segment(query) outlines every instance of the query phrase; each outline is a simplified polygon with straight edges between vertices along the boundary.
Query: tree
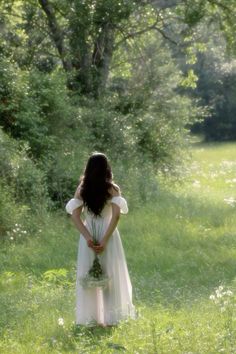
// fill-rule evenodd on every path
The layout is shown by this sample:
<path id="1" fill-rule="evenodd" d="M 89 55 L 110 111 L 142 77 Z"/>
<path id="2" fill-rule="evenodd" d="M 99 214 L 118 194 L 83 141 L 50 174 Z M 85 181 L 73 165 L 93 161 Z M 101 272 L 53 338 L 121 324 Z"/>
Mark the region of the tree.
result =
<path id="1" fill-rule="evenodd" d="M 56 57 L 61 61 L 62 65 L 68 76 L 68 87 L 87 95 L 98 97 L 105 89 L 114 52 L 124 43 L 139 37 L 143 33 L 150 31 L 155 31 L 161 34 L 168 41 L 181 44 L 183 40 L 191 42 L 195 39 L 194 27 L 203 20 L 218 22 L 220 30 L 224 31 L 231 48 L 235 45 L 234 31 L 236 26 L 236 12 L 233 0 L 222 1 L 214 0 L 146 0 L 122 0 L 118 1 L 108 0 L 86 0 L 82 1 L 74 0 L 67 1 L 63 0 L 38 0 L 38 2 L 8 1 L 3 1 L 3 14 L 14 19 L 19 16 L 18 23 L 15 19 L 15 26 L 23 32 L 14 36 L 19 50 L 19 41 L 27 48 L 27 56 L 26 65 L 30 65 L 36 55 L 41 60 L 58 64 Z M 33 52 L 36 43 L 40 47 L 39 51 Z"/>
<path id="2" fill-rule="evenodd" d="M 203 104 L 209 107 L 209 111 L 207 117 L 201 124 L 199 123 L 192 128 L 193 131 L 204 135 L 206 140 L 215 140 L 219 141 L 226 140 L 236 140 L 236 105 L 235 101 L 236 89 L 236 60 L 226 54 L 225 43 L 222 39 L 217 36 L 212 35 L 211 41 L 208 46 L 208 50 L 198 55 L 198 60 L 195 66 L 195 71 L 198 76 L 198 82 L 196 90 L 193 92 L 193 96 L 201 98 Z"/>

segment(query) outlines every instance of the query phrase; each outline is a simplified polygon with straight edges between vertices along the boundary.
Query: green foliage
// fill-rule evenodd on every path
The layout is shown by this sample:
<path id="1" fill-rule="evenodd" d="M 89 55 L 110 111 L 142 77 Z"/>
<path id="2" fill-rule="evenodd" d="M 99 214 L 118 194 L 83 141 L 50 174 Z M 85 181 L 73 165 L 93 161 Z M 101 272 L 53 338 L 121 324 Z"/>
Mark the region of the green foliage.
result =
<path id="1" fill-rule="evenodd" d="M 27 141 L 34 156 L 38 158 L 51 150 L 55 148 L 56 139 L 61 137 L 64 134 L 65 124 L 71 124 L 73 109 L 69 102 L 69 98 L 65 89 L 65 83 L 63 74 L 59 72 L 55 72 L 51 75 L 32 70 L 30 73 L 25 72 L 19 73 L 18 80 L 15 84 L 16 88 L 14 98 L 17 103 L 17 108 L 14 114 L 14 123 L 11 129 L 12 136 L 19 139 Z"/>
<path id="2" fill-rule="evenodd" d="M 0 102 L 1 126 L 5 128 L 9 132 L 13 126 L 14 122 L 14 114 L 17 109 L 17 103 L 15 97 L 15 84 L 17 80 L 17 75 L 19 72 L 17 66 L 12 64 L 9 60 L 1 55 L 0 58 Z"/>
<path id="3" fill-rule="evenodd" d="M 15 236 L 17 235 L 12 235 L 12 230 L 17 231 L 18 226 L 24 219 L 27 213 L 27 208 L 22 204 L 17 203 L 15 199 L 14 195 L 10 189 L 6 184 L 1 181 L 0 186 L 0 196 L 1 194 L 0 203 L 0 239 L 4 238 L 6 239 L 10 239 L 15 242 Z M 16 232 L 13 233 L 16 234 Z"/>
<path id="4" fill-rule="evenodd" d="M 67 286 L 72 284 L 68 281 L 68 270 L 64 268 L 60 268 L 58 269 L 51 269 L 44 272 L 42 276 L 42 283 L 44 286 L 44 282 L 45 283 L 50 286 Z"/>
<path id="5" fill-rule="evenodd" d="M 21 204 L 22 203 L 33 209 L 39 211 L 46 207 L 48 202 L 47 197 L 47 187 L 45 183 L 45 178 L 44 174 L 28 156 L 27 153 L 28 149 L 27 145 L 16 141 L 8 136 L 0 129 L 0 178 L 3 184 L 7 186 L 10 189 L 15 201 Z"/>
<path id="6" fill-rule="evenodd" d="M 79 177 L 82 175 L 85 164 L 90 153 L 95 150 L 104 151 L 108 156 L 112 165 L 115 181 L 121 185 L 124 193 L 130 196 L 132 203 L 136 204 L 141 200 L 147 200 L 154 197 L 154 191 L 157 190 L 155 173 L 152 162 L 138 151 L 135 144 L 134 131 L 131 132 L 130 125 L 127 118 L 116 109 L 120 101 L 116 98 L 108 96 L 101 100 L 97 101 L 91 100 L 80 102 L 80 106 L 71 129 L 65 134 L 62 145 L 57 144 L 55 150 L 48 153 L 40 159 L 39 166 L 45 172 L 48 191 L 51 199 L 54 201 L 54 206 L 64 208 L 65 203 L 74 193 L 79 181 Z"/>
<path id="7" fill-rule="evenodd" d="M 222 72 L 213 72 L 214 77 L 218 84 L 213 86 L 209 85 L 203 97 L 208 94 L 207 102 L 212 108 L 212 114 L 209 118 L 204 121 L 203 128 L 206 140 L 225 141 L 236 140 L 236 105 L 235 101 L 236 89 L 236 67 L 233 63 L 229 63 L 224 65 Z"/>
<path id="8" fill-rule="evenodd" d="M 203 115 L 201 108 L 192 100 L 185 95 L 181 94 L 181 88 L 185 79 L 171 56 L 171 52 L 168 47 L 164 45 L 161 39 L 158 39 L 153 35 L 149 33 L 144 35 L 140 38 L 139 45 L 139 50 L 143 54 L 129 65 L 129 78 L 123 78 L 119 68 L 114 70 L 110 84 L 112 90 L 116 91 L 119 98 L 119 102 L 116 107 L 125 115 L 126 119 L 123 127 L 127 129 L 126 137 L 128 135 L 133 149 L 144 160 L 151 161 L 157 170 L 163 170 L 167 167 L 170 170 L 174 170 L 175 163 L 181 159 L 181 151 L 184 152 L 184 148 L 188 137 L 188 127 L 196 121 L 201 119 Z M 132 47 L 126 49 L 126 58 L 134 57 L 136 49 Z M 114 59 L 114 68 L 124 54 L 121 50 Z"/>
<path id="9" fill-rule="evenodd" d="M 209 107 L 208 115 L 204 122 L 193 127 L 193 132 L 199 132 L 205 135 L 206 140 L 227 141 L 236 139 L 236 106 L 235 102 L 236 72 L 236 68 L 235 59 L 226 55 L 226 45 L 223 39 L 213 34 L 211 41 L 207 47 L 208 50 L 198 55 L 198 61 L 195 65 L 195 71 L 198 76 L 198 80 L 197 89 L 192 94 L 196 97 L 200 98 L 203 104 Z"/>
<path id="10" fill-rule="evenodd" d="M 212 1 L 188 1 L 171 7 L 169 2 L 158 2 L 158 5 L 129 1 L 114 2 L 110 0 L 74 2 L 50 1 L 41 2 L 3 1 L 0 6 L 2 12 L 0 42 L 1 51 L 0 64 L 0 101 L 1 127 L 13 140 L 5 136 L 4 144 L 10 145 L 11 157 L 5 147 L 0 162 L 3 168 L 2 176 L 18 199 L 33 208 L 35 201 L 44 201 L 47 194 L 54 203 L 40 202 L 41 210 L 47 205 L 64 208 L 65 201 L 73 194 L 87 158 L 92 150 L 104 151 L 111 160 L 116 181 L 122 186 L 125 193 L 131 197 L 132 203 L 153 198 L 157 190 L 156 175 L 179 171 L 187 147 L 189 128 L 204 117 L 203 112 L 197 101 L 186 96 L 186 91 L 192 90 L 198 82 L 194 69 L 198 52 L 205 50 L 207 39 L 196 40 L 200 24 L 217 23 L 219 17 L 226 33 L 230 33 L 229 23 L 235 15 L 231 1 L 220 5 Z M 188 54 L 180 60 L 188 59 L 188 66 L 183 75 L 176 64 L 176 50 L 173 45 L 176 40 L 179 49 Z M 229 109 L 231 118 L 235 112 L 231 92 Z M 220 129 L 229 130 L 227 118 Z M 222 91 L 227 89 L 228 78 L 222 86 Z M 216 108 L 221 113 L 219 106 L 225 100 L 223 96 Z"/>
<path id="11" fill-rule="evenodd" d="M 191 27 L 193 27 L 199 23 L 205 15 L 207 3 L 205 0 L 190 1 L 188 0 L 186 1 L 186 5 L 184 9 L 185 14 L 184 21 L 187 24 Z"/>
<path id="12" fill-rule="evenodd" d="M 197 86 L 196 82 L 198 81 L 198 78 L 192 69 L 191 68 L 188 72 L 186 77 L 182 79 L 181 84 L 183 87 L 196 88 Z"/>
<path id="13" fill-rule="evenodd" d="M 59 207 L 64 209 L 65 202 L 73 195 L 78 185 L 80 176 L 83 172 L 84 165 L 91 151 L 86 149 L 88 148 L 81 143 L 81 135 L 85 134 L 80 130 L 76 130 L 74 139 L 70 135 L 63 141 L 63 145 L 57 145 L 57 148 L 54 152 L 43 157 L 40 162 L 41 167 L 45 172 L 49 196 L 54 203 L 54 207 Z"/>

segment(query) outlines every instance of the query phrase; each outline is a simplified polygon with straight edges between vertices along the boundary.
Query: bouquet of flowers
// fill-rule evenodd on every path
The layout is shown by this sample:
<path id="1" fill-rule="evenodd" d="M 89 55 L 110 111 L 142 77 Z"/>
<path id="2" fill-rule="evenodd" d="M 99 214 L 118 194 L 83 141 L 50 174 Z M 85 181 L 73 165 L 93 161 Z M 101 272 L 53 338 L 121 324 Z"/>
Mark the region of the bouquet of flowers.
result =
<path id="1" fill-rule="evenodd" d="M 109 279 L 104 273 L 102 269 L 98 255 L 95 252 L 95 257 L 92 266 L 88 272 L 85 276 L 85 277 L 79 279 L 82 286 L 86 288 L 92 288 L 97 287 L 104 288 L 108 285 Z M 94 220 L 93 219 L 91 224 L 92 228 L 92 233 L 93 241 L 94 245 L 99 245 L 99 236 L 101 235 L 102 227 L 99 228 L 96 224 Z"/>

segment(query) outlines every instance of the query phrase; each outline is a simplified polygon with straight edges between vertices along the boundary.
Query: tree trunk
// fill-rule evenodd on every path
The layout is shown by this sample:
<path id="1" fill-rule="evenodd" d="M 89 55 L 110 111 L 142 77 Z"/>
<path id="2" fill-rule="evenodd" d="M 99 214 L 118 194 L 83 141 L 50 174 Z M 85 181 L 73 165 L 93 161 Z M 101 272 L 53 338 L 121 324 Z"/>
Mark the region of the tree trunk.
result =
<path id="1" fill-rule="evenodd" d="M 73 68 L 70 62 L 66 57 L 66 51 L 64 45 L 64 40 L 63 35 L 59 26 L 57 22 L 55 14 L 53 9 L 50 3 L 46 0 L 39 0 L 39 3 L 44 11 L 47 17 L 49 27 L 50 31 L 50 34 L 54 42 L 59 54 L 62 61 L 63 66 L 65 70 L 65 71 L 69 71 Z"/>
<path id="2" fill-rule="evenodd" d="M 92 59 L 93 73 L 93 86 L 94 92 L 96 97 L 100 95 L 105 89 L 109 73 L 109 70 L 112 57 L 114 48 L 114 30 L 111 24 L 105 23 L 95 43 L 94 48 Z"/>

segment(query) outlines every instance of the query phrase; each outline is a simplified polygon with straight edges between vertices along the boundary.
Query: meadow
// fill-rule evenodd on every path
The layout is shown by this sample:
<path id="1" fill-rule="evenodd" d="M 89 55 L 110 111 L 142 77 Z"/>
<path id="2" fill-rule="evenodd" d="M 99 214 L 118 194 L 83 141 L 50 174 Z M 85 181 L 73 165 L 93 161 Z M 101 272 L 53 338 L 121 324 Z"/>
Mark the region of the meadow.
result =
<path id="1" fill-rule="evenodd" d="M 159 183 L 157 200 L 150 201 L 143 205 L 132 205 L 128 215 L 121 218 L 119 228 L 124 246 L 133 289 L 133 300 L 137 310 L 137 320 L 122 321 L 117 327 L 108 329 L 76 327 L 74 321 L 76 261 L 77 256 L 78 234 L 64 210 L 56 213 L 42 215 L 31 223 L 35 225 L 29 235 L 18 223 L 6 243 L 1 242 L 0 260 L 0 353 L 5 354 L 61 353 L 94 354 L 103 353 L 162 354 L 212 354 L 221 353 L 232 354 L 236 352 L 236 161 L 236 143 L 206 145 L 196 143 L 192 148 L 189 166 L 181 183 Z"/>

